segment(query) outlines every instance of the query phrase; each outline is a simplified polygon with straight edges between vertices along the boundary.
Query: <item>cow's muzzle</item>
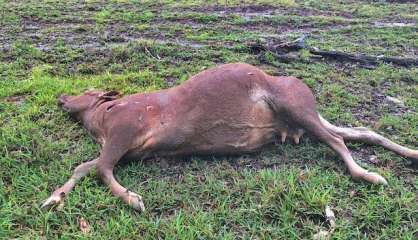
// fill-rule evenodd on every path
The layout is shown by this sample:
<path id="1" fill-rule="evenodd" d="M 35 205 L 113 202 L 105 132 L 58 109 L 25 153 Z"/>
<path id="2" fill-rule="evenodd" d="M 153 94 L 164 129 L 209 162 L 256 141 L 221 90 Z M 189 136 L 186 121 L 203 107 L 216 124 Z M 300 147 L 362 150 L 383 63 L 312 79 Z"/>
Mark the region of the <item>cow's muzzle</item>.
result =
<path id="1" fill-rule="evenodd" d="M 66 105 L 66 104 L 69 100 L 69 96 L 62 94 L 64 95 L 61 95 L 58 99 L 58 106 L 59 106 L 66 111 L 69 112 L 70 110 Z"/>
<path id="2" fill-rule="evenodd" d="M 63 106 L 68 100 L 68 96 L 63 94 L 58 98 L 58 104 L 59 106 Z"/>

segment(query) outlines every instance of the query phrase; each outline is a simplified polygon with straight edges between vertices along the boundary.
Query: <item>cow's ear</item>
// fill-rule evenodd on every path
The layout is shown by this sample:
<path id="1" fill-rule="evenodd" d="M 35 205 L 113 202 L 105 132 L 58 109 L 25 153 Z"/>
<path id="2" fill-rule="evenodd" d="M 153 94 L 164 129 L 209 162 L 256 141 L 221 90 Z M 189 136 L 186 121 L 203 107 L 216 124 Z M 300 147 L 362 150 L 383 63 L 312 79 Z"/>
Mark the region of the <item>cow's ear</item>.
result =
<path id="1" fill-rule="evenodd" d="M 109 91 L 104 93 L 100 95 L 99 94 L 99 99 L 102 99 L 106 101 L 111 101 L 117 99 L 121 97 L 121 94 L 117 91 Z"/>

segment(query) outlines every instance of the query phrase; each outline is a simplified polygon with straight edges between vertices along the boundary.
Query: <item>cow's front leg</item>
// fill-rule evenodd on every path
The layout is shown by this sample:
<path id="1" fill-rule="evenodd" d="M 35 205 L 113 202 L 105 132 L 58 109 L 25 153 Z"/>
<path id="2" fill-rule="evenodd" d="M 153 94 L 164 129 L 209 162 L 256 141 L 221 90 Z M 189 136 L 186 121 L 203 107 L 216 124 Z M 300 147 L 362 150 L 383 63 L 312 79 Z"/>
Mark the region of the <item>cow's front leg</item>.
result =
<path id="1" fill-rule="evenodd" d="M 144 203 L 141 196 L 127 189 L 118 183 L 114 176 L 113 171 L 114 167 L 118 161 L 122 158 L 124 154 L 128 151 L 130 142 L 128 137 L 126 137 L 126 134 L 118 134 L 114 138 L 107 141 L 103 148 L 101 153 L 100 158 L 97 164 L 97 171 L 103 182 L 110 187 L 111 191 L 114 195 L 118 197 L 124 202 L 132 207 L 136 210 L 141 211 L 145 211 Z"/>
<path id="2" fill-rule="evenodd" d="M 103 182 L 109 186 L 113 194 L 118 197 L 124 202 L 138 211 L 145 211 L 145 207 L 141 196 L 134 192 L 130 191 L 118 183 L 114 177 L 113 172 L 113 168 L 97 168 L 101 170 L 98 171 L 100 175 Z"/>
<path id="3" fill-rule="evenodd" d="M 42 204 L 41 208 L 44 208 L 52 206 L 63 202 L 64 199 L 74 187 L 79 180 L 83 177 L 87 175 L 97 163 L 99 158 L 95 159 L 81 164 L 76 167 L 73 173 L 73 174 L 67 182 L 62 186 L 54 191 L 50 197 Z"/>

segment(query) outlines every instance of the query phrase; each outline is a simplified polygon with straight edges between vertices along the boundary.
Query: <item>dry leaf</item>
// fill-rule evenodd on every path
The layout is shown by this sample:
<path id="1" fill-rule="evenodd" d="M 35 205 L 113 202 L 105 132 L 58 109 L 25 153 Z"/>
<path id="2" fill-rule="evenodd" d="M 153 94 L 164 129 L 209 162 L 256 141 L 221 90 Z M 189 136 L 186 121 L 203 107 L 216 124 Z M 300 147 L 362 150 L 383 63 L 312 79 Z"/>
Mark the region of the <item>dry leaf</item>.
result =
<path id="1" fill-rule="evenodd" d="M 330 227 L 331 227 L 330 231 L 333 232 L 335 228 L 335 215 L 334 213 L 328 205 L 327 205 L 325 209 L 326 217 L 327 219 L 330 223 Z"/>
<path id="2" fill-rule="evenodd" d="M 80 218 L 79 221 L 79 226 L 80 230 L 83 234 L 87 234 L 91 229 L 89 224 L 88 223 L 84 218 Z"/>
<path id="3" fill-rule="evenodd" d="M 316 240 L 325 240 L 330 239 L 331 236 L 334 231 L 336 226 L 335 219 L 335 215 L 334 213 L 328 205 L 325 207 L 325 211 L 326 219 L 329 221 L 330 225 L 330 229 L 327 231 L 322 229 L 321 228 L 319 232 L 314 235 L 313 234 L 313 239 Z"/>
<path id="4" fill-rule="evenodd" d="M 307 169 L 303 170 L 301 170 L 298 176 L 298 180 L 301 181 L 306 181 L 308 179 L 309 175 L 309 170 Z"/>

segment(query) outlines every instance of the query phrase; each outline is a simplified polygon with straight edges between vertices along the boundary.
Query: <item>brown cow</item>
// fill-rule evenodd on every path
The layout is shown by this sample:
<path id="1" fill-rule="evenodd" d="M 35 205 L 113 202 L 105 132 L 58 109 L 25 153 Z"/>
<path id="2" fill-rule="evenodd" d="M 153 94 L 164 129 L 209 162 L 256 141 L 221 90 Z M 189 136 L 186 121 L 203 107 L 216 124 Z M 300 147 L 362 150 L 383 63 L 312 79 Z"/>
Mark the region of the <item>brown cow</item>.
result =
<path id="1" fill-rule="evenodd" d="M 309 88 L 301 81 L 293 77 L 276 77 L 268 75 L 261 70 L 248 64 L 235 63 L 223 65 L 201 72 L 179 86 L 149 93 L 142 93 L 121 97 L 118 92 L 87 91 L 79 96 L 62 95 L 59 99 L 59 104 L 82 124 L 102 146 L 101 154 L 97 159 L 78 165 L 71 178 L 48 198 L 42 206 L 50 206 L 62 201 L 79 179 L 87 174 L 94 166 L 105 184 L 109 186 L 113 194 L 137 210 L 145 210 L 141 196 L 126 189 L 117 182 L 113 174 L 113 168 L 122 157 L 142 159 L 154 156 L 175 156 L 195 154 L 234 154 L 252 152 L 275 140 L 278 135 L 283 143 L 288 135 L 298 144 L 300 136 L 306 131 L 328 145 L 337 152 L 346 164 L 353 179 L 360 179 L 376 184 L 387 184 L 386 180 L 379 174 L 365 170 L 355 163 L 343 140 L 356 140 L 382 146 L 414 161 L 418 160 L 418 151 L 401 146 L 365 128 L 340 128 L 329 123 L 317 113 L 314 96 Z"/>

